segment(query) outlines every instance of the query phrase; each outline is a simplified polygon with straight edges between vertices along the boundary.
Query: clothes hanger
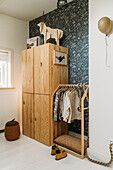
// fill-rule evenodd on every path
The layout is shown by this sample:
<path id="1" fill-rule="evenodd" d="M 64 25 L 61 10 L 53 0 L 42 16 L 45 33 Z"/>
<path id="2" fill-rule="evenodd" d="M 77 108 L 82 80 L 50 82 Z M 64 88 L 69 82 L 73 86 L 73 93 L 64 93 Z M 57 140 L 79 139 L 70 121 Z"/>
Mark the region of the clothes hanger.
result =
<path id="1" fill-rule="evenodd" d="M 72 94 L 73 92 L 76 93 L 76 88 L 77 87 L 73 86 Z"/>
<path id="2" fill-rule="evenodd" d="M 60 95 L 62 92 L 64 92 L 69 88 L 67 87 L 61 87 Z"/>

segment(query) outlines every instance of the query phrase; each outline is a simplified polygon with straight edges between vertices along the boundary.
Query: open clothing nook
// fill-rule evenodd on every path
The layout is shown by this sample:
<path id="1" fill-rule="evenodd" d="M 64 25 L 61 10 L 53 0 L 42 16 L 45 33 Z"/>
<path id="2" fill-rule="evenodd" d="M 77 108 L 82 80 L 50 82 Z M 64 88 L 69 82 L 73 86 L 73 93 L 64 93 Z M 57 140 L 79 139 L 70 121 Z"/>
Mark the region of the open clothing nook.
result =
<path id="1" fill-rule="evenodd" d="M 83 159 L 85 157 L 85 153 L 87 148 L 87 143 L 89 138 L 88 137 L 86 142 L 84 139 L 84 111 L 90 108 L 88 106 L 89 101 L 88 98 L 89 86 L 84 84 L 84 85 L 80 84 L 76 85 L 74 84 L 60 84 L 56 89 L 54 93 L 53 94 L 53 106 L 54 104 L 53 111 L 53 143 L 55 143 L 59 145 L 68 149 L 70 150 L 65 150 L 73 155 Z M 81 139 L 73 136 L 69 134 L 68 127 L 68 123 L 70 123 L 75 119 L 80 119 L 81 121 Z M 87 100 L 87 106 L 86 108 L 85 104 Z M 68 100 L 69 98 L 69 102 Z"/>

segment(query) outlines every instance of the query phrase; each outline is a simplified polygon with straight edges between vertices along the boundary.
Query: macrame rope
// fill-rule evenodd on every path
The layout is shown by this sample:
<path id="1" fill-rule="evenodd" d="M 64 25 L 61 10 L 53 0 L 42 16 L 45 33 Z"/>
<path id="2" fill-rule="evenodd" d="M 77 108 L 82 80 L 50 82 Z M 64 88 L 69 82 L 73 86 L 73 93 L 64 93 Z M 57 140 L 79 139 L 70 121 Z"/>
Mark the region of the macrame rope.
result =
<path id="1" fill-rule="evenodd" d="M 112 164 L 113 160 L 113 150 L 112 152 L 113 148 L 112 149 L 113 146 L 113 142 L 110 143 L 109 147 L 110 153 L 110 157 L 111 155 L 110 161 L 107 162 L 107 163 L 99 161 L 93 159 L 88 156 L 87 149 L 89 146 L 89 122 L 88 125 L 88 132 L 87 143 L 87 147 L 85 152 L 86 156 L 86 157 L 89 161 L 97 164 L 100 165 L 108 167 Z M 84 83 L 83 86 L 84 91 L 85 91 L 85 87 L 86 87 Z M 87 95 L 86 100 L 87 98 L 87 102 L 89 102 L 89 99 Z"/>
<path id="2" fill-rule="evenodd" d="M 87 159 L 91 162 L 96 163 L 96 164 L 108 167 L 112 164 L 113 160 L 113 153 L 112 148 L 113 150 L 112 146 L 113 148 L 113 142 L 111 142 L 109 146 L 110 154 L 111 157 L 109 162 L 105 163 L 105 162 L 98 161 L 93 159 L 88 156 L 87 150 L 86 148 L 85 154 L 87 155 L 85 155 Z M 88 131 L 87 144 L 87 149 L 89 146 L 89 122 L 88 124 Z"/>
<path id="3" fill-rule="evenodd" d="M 111 157 L 109 162 L 106 163 L 99 161 L 93 159 L 88 156 L 87 151 L 86 152 L 86 158 L 90 161 L 99 165 L 105 166 L 108 167 L 112 164 L 113 160 L 113 153 L 112 149 L 113 143 L 110 143 L 110 144 L 109 148 Z M 87 146 L 88 144 L 90 142 L 87 142 Z"/>

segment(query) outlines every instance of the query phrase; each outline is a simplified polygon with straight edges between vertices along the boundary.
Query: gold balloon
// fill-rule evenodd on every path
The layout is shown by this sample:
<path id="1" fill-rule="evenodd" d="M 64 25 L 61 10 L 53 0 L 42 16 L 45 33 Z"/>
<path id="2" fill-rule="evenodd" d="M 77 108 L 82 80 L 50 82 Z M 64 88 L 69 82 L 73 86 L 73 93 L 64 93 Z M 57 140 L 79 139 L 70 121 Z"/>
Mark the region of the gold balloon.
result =
<path id="1" fill-rule="evenodd" d="M 107 17 L 104 17 L 100 19 L 98 23 L 98 27 L 101 32 L 107 35 L 110 33 L 112 26 L 111 20 Z"/>

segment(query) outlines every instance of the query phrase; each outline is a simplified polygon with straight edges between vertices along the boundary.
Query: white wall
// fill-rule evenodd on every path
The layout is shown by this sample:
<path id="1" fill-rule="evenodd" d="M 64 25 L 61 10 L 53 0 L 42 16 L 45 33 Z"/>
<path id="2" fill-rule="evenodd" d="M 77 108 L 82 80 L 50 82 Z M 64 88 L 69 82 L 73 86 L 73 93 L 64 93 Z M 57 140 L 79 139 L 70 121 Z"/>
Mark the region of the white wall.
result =
<path id="1" fill-rule="evenodd" d="M 16 19 L 15 18 L 0 14 L 0 47 L 10 48 L 14 50 L 14 87 L 16 87 L 16 89 L 15 96 L 17 91 L 18 95 L 18 107 L 16 112 L 16 107 L 14 110 L 10 107 L 11 103 L 11 99 L 13 101 L 14 99 L 14 97 L 11 98 L 11 94 L 9 97 L 9 93 L 8 91 L 6 95 L 6 91 L 4 94 L 5 96 L 3 98 L 3 91 L 1 96 L 0 94 L 0 108 L 3 108 L 1 109 L 0 110 L 0 129 L 4 127 L 4 123 L 7 123 L 4 121 L 6 121 L 13 118 L 14 117 L 14 113 L 15 111 L 15 117 L 18 117 L 18 111 L 19 113 L 19 119 L 21 122 L 21 51 L 24 49 L 26 49 L 27 31 L 27 22 Z M 6 119 L 5 118 L 3 122 L 3 112 Z M 7 109 L 6 109 L 5 108 L 7 107 Z M 7 110 L 7 114 L 6 111 L 6 110 Z M 10 116 L 8 115 L 11 114 Z M 13 106 L 15 107 L 15 105 Z M 1 119 L 2 117 L 2 121 Z"/>
<path id="2" fill-rule="evenodd" d="M 112 21 L 113 19 L 113 0 L 89 0 L 90 2 L 89 6 L 90 12 L 89 11 L 90 16 L 89 21 L 89 35 L 90 33 L 89 42 L 89 46 L 90 44 L 89 51 L 89 60 L 90 69 L 89 67 L 90 75 L 90 115 L 89 119 L 90 127 L 90 137 L 90 145 L 89 154 L 93 157 L 98 158 L 101 160 L 107 161 L 109 158 L 109 145 L 111 138 L 113 141 L 113 34 L 110 35 L 109 40 L 109 50 L 108 54 L 109 54 L 108 60 L 111 67 L 109 68 L 106 67 L 105 62 L 106 55 L 105 54 L 105 35 L 98 31 L 98 23 L 99 19 L 105 16 L 109 17 Z"/>
<path id="3" fill-rule="evenodd" d="M 0 90 L 0 130 L 3 129 L 4 129 L 4 125 L 8 120 L 12 120 L 14 117 L 17 121 L 18 119 L 18 92 L 16 90 L 12 90 L 8 91 L 10 90 L 7 90 L 3 91 L 5 90 Z"/>

